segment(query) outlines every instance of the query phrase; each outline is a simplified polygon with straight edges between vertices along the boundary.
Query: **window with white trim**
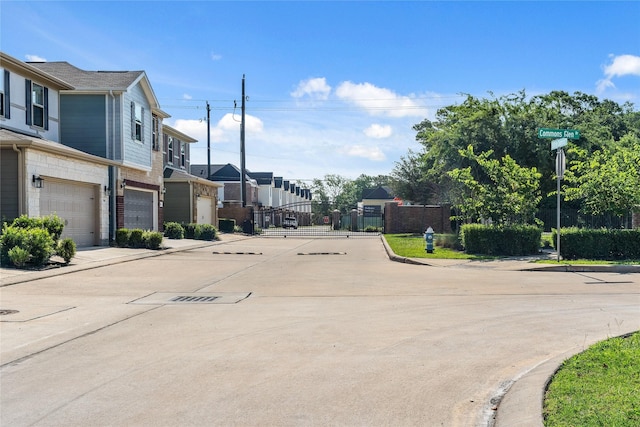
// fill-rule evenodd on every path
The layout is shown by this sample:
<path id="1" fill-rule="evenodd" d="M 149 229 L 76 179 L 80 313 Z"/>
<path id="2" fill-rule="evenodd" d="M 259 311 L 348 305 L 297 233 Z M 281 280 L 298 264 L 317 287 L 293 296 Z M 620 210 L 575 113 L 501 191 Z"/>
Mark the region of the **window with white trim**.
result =
<path id="1" fill-rule="evenodd" d="M 186 145 L 184 142 L 180 142 L 180 166 L 183 168 L 185 168 L 186 164 Z"/>
<path id="2" fill-rule="evenodd" d="M 159 122 L 158 117 L 154 116 L 152 118 L 152 146 L 153 150 L 158 151 L 159 149 L 158 137 L 159 133 Z"/>
<path id="3" fill-rule="evenodd" d="M 36 83 L 32 83 L 31 93 L 32 99 L 32 125 L 38 127 L 44 128 L 45 114 L 45 93 L 44 95 L 45 89 L 43 86 Z"/>
<path id="4" fill-rule="evenodd" d="M 10 79 L 10 75 L 9 71 L 5 69 L 3 73 L 2 79 L 0 79 L 0 117 L 10 118 L 9 111 L 9 97 Z"/>
<path id="5" fill-rule="evenodd" d="M 134 114 L 135 136 L 135 140 L 142 141 L 143 133 L 143 109 L 141 105 L 135 103 Z"/>
<path id="6" fill-rule="evenodd" d="M 172 136 L 168 136 L 167 153 L 167 161 L 169 164 L 173 164 L 173 138 Z"/>

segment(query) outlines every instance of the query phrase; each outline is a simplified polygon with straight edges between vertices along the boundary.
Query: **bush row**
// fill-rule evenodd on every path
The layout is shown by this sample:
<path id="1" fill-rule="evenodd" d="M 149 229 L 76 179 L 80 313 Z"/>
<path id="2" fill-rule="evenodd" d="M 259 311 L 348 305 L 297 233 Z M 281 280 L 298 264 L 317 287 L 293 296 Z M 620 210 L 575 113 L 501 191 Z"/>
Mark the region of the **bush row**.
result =
<path id="1" fill-rule="evenodd" d="M 9 223 L 3 223 L 0 239 L 0 265 L 13 265 L 21 268 L 29 265 L 42 266 L 49 262 L 50 258 L 54 255 L 61 256 L 67 265 L 76 254 L 76 243 L 70 238 L 59 240 L 64 228 L 63 220 L 56 215 L 31 218 L 23 214 Z"/>
<path id="2" fill-rule="evenodd" d="M 163 234 L 156 231 L 147 231 L 140 229 L 131 229 L 121 228 L 116 231 L 115 242 L 118 247 L 140 248 L 144 248 L 156 250 L 160 248 L 163 238 Z"/>
<path id="3" fill-rule="evenodd" d="M 542 230 L 536 226 L 530 225 L 502 226 L 487 226 L 479 224 L 466 224 L 461 227 L 461 233 L 462 245 L 467 253 L 490 255 L 518 256 L 538 253 L 540 245 Z"/>
<path id="4" fill-rule="evenodd" d="M 194 223 L 186 224 L 180 224 L 176 222 L 168 222 L 164 224 L 164 234 L 167 238 L 174 239 L 180 239 L 184 238 L 202 240 L 218 240 L 218 233 L 216 227 L 210 224 L 198 224 Z"/>
<path id="5" fill-rule="evenodd" d="M 640 229 L 627 230 L 619 229 L 582 229 L 575 227 L 570 228 L 562 228 L 560 238 L 560 252 L 563 259 L 594 259 L 609 260 L 640 259 Z M 553 237 L 554 246 L 556 246 L 557 238 L 556 230 L 553 230 Z"/>

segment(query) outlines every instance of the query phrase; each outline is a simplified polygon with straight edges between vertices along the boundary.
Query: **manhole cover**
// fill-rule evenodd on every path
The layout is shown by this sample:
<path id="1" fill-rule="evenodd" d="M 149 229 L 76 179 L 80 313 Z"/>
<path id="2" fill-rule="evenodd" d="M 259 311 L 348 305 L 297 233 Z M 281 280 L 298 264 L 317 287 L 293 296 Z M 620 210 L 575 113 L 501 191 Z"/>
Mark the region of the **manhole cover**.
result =
<path id="1" fill-rule="evenodd" d="M 0 309 L 0 315 L 7 315 L 16 314 L 20 312 L 18 310 Z"/>
<path id="2" fill-rule="evenodd" d="M 172 297 L 171 302 L 183 302 L 202 303 L 211 302 L 220 297 L 217 296 L 177 296 L 173 298 Z"/>

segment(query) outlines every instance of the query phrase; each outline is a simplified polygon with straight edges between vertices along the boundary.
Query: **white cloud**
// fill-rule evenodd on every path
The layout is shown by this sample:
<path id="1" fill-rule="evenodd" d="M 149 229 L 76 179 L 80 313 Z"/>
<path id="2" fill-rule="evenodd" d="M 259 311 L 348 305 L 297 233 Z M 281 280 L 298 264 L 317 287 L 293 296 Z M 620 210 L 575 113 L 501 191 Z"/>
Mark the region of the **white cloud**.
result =
<path id="1" fill-rule="evenodd" d="M 192 96 L 188 94 L 184 93 L 186 94 L 183 94 L 182 99 L 187 100 L 191 100 L 192 98 Z"/>
<path id="2" fill-rule="evenodd" d="M 365 158 L 369 160 L 376 161 L 384 161 L 386 157 L 379 147 L 374 147 L 376 146 L 369 147 L 362 145 L 354 145 L 342 147 L 339 151 L 343 154 L 354 157 L 360 157 Z"/>
<path id="3" fill-rule="evenodd" d="M 640 76 L 640 56 L 635 56 L 626 54 L 624 55 L 615 56 L 611 55 L 612 62 L 604 67 L 605 78 L 597 81 L 596 84 L 596 90 L 598 94 L 602 94 L 607 89 L 616 87 L 612 80 L 615 77 L 619 77 L 631 75 Z"/>
<path id="4" fill-rule="evenodd" d="M 28 54 L 26 55 L 25 55 L 27 63 L 28 62 L 46 62 L 48 61 L 44 58 L 37 55 L 32 55 Z"/>
<path id="5" fill-rule="evenodd" d="M 422 105 L 415 99 L 411 97 L 399 95 L 389 89 L 378 87 L 370 83 L 361 83 L 357 84 L 349 81 L 345 81 L 339 85 L 336 90 L 336 94 L 340 99 L 353 104 L 365 110 L 372 115 L 377 115 L 384 114 L 393 117 L 405 117 L 410 116 L 425 117 L 428 113 L 426 106 Z"/>
<path id="6" fill-rule="evenodd" d="M 605 66 L 604 71 L 607 78 L 618 77 L 628 75 L 635 75 L 640 76 L 640 56 L 628 55 L 613 56 L 613 62 L 609 65 Z"/>
<path id="7" fill-rule="evenodd" d="M 210 57 L 212 61 L 218 61 L 222 59 L 222 55 L 218 54 L 212 51 Z"/>
<path id="8" fill-rule="evenodd" d="M 291 92 L 291 96 L 295 98 L 299 98 L 303 97 L 307 95 L 313 98 L 318 99 L 326 100 L 329 95 L 331 90 L 331 86 L 326 83 L 326 78 L 312 78 L 305 80 L 299 82 L 297 87 L 295 91 Z"/>
<path id="9" fill-rule="evenodd" d="M 392 127 L 388 125 L 373 124 L 367 128 L 363 131 L 365 135 L 371 138 L 380 139 L 387 138 L 391 136 L 393 132 Z"/>

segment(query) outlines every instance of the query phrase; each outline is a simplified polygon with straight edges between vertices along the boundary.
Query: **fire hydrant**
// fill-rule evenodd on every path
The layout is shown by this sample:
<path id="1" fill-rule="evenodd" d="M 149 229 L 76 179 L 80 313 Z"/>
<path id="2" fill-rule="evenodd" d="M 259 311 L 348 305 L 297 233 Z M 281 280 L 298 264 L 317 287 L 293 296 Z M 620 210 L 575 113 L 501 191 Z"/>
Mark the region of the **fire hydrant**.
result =
<path id="1" fill-rule="evenodd" d="M 434 251 L 434 232 L 432 228 L 428 227 L 424 234 L 424 238 L 426 242 L 426 246 L 425 249 L 427 253 L 433 253 Z"/>

